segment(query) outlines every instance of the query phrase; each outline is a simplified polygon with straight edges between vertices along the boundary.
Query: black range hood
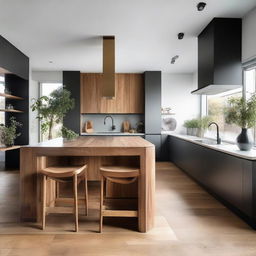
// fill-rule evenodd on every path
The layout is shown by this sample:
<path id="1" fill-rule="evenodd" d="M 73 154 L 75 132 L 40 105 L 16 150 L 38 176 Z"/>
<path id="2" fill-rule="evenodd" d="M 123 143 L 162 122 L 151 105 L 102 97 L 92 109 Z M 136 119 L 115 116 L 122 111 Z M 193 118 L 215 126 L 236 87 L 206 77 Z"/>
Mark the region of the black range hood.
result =
<path id="1" fill-rule="evenodd" d="M 200 34 L 198 37 L 198 88 L 190 93 L 194 94 L 209 95 L 217 94 L 242 87 L 242 71 L 241 60 L 242 20 L 239 18 L 214 18 L 204 30 Z"/>

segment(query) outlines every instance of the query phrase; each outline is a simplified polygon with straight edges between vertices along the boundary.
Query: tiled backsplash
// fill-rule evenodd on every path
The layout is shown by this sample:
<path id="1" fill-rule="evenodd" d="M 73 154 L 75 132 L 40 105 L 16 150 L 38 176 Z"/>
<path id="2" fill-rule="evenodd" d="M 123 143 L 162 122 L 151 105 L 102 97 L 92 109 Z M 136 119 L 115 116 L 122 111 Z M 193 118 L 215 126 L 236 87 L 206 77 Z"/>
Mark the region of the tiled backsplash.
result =
<path id="1" fill-rule="evenodd" d="M 106 125 L 104 125 L 104 120 L 105 116 L 110 115 L 114 120 L 114 125 L 116 126 L 116 130 L 114 131 L 121 132 L 122 132 L 122 123 L 125 121 L 129 121 L 131 125 L 131 128 L 135 128 L 137 127 L 137 123 L 141 121 L 144 122 L 144 115 L 142 114 L 83 114 L 81 115 L 82 127 L 82 132 L 84 132 L 84 126 L 86 121 L 93 121 L 93 126 L 94 132 L 104 132 L 111 131 L 112 122 L 110 118 L 107 118 L 106 123 Z"/>

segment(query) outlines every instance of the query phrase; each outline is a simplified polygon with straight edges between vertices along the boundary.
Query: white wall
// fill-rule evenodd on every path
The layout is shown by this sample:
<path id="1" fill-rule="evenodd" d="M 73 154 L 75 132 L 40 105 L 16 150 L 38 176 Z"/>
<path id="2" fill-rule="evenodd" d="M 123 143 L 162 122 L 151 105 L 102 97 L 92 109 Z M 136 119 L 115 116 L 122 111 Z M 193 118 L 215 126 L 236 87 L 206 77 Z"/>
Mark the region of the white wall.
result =
<path id="1" fill-rule="evenodd" d="M 175 114 L 173 117 L 177 120 L 177 127 L 175 132 L 182 133 L 187 132 L 183 126 L 184 121 L 192 118 L 199 117 L 200 113 L 200 96 L 194 95 L 191 94 L 191 91 L 197 89 L 197 74 L 178 74 L 162 73 L 162 108 L 170 107 Z"/>
<path id="2" fill-rule="evenodd" d="M 243 62 L 256 58 L 256 8 L 255 8 L 247 14 L 243 19 L 242 28 L 242 60 Z"/>
<path id="3" fill-rule="evenodd" d="M 62 77 L 62 71 L 33 71 L 32 74 L 32 80 L 37 81 L 41 83 L 45 82 L 46 83 L 62 83 L 63 78 Z"/>

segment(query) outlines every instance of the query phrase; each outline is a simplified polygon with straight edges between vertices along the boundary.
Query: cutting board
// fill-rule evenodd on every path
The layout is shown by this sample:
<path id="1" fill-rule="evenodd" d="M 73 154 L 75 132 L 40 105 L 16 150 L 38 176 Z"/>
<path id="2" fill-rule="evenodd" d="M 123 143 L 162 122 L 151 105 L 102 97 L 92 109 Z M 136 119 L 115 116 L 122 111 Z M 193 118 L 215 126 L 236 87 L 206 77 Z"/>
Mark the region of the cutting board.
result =
<path id="1" fill-rule="evenodd" d="M 92 133 L 93 131 L 93 121 L 86 121 L 85 126 L 85 132 L 88 133 Z"/>
<path id="2" fill-rule="evenodd" d="M 128 121 L 124 121 L 123 124 L 123 132 L 129 132 L 130 128 L 130 122 Z"/>

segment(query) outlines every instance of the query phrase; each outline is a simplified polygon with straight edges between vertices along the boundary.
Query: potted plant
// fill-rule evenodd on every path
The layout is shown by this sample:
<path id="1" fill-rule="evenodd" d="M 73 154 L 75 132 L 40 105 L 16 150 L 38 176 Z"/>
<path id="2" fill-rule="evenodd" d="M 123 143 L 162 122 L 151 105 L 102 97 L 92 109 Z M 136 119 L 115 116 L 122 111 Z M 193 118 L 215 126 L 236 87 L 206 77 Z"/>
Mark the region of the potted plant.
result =
<path id="1" fill-rule="evenodd" d="M 187 120 L 184 122 L 184 127 L 187 128 L 187 135 L 196 136 L 197 132 L 198 127 L 199 129 L 199 124 L 198 119 L 194 118 L 195 119 Z"/>
<path id="2" fill-rule="evenodd" d="M 63 126 L 62 125 L 61 133 L 64 140 L 72 140 L 76 139 L 79 135 L 73 131 Z"/>
<path id="3" fill-rule="evenodd" d="M 67 90 L 64 88 L 60 87 L 52 92 L 49 97 L 47 96 L 43 96 L 38 99 L 31 105 L 32 111 L 36 111 L 38 112 L 37 117 L 41 122 L 41 129 L 43 133 L 49 132 L 48 133 L 48 140 L 52 139 L 52 130 L 54 123 L 58 123 L 62 122 L 63 118 L 69 110 L 73 109 L 74 107 L 74 99 L 71 98 L 71 93 Z"/>
<path id="4" fill-rule="evenodd" d="M 9 124 L 3 125 L 5 124 L 1 124 L 0 127 L 0 140 L 2 145 L 3 143 L 6 147 L 10 147 L 14 145 L 14 142 L 17 137 L 21 135 L 20 133 L 17 133 L 17 128 L 22 126 L 22 124 L 20 122 L 16 121 L 15 117 L 11 117 L 10 120 Z"/>
<path id="5" fill-rule="evenodd" d="M 238 126 L 242 129 L 241 133 L 238 135 L 237 140 L 237 144 L 240 150 L 247 151 L 248 151 L 252 148 L 253 144 L 253 142 L 252 137 L 250 133 L 248 133 L 248 129 L 253 127 L 256 123 L 256 95 L 254 94 L 247 100 L 243 97 L 233 97 L 228 100 L 228 104 L 229 104 L 225 109 L 225 117 L 226 123 L 230 124 L 234 124 Z"/>
<path id="6" fill-rule="evenodd" d="M 211 118 L 209 116 L 205 116 L 198 119 L 198 125 L 197 136 L 199 137 L 203 137 L 206 129 L 207 129 L 210 122 L 211 122 Z"/>

